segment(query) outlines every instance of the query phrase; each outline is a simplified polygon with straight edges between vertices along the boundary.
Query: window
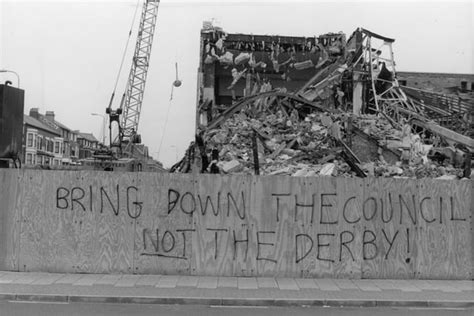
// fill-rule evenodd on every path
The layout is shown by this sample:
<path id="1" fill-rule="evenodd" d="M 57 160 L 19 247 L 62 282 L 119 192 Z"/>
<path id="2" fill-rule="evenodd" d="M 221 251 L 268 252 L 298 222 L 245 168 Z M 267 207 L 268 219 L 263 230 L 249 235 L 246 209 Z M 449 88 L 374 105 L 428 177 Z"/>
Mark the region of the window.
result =
<path id="1" fill-rule="evenodd" d="M 59 153 L 60 149 L 60 144 L 57 140 L 55 143 L 55 147 L 54 151 L 55 153 Z"/>
<path id="2" fill-rule="evenodd" d="M 32 135 L 34 136 L 33 139 L 34 143 L 33 141 L 33 147 L 36 148 L 37 146 L 37 135 L 35 134 L 36 135 Z"/>
<path id="3" fill-rule="evenodd" d="M 28 133 L 27 136 L 27 147 L 32 147 L 33 145 L 33 135 L 32 133 Z"/>
<path id="4" fill-rule="evenodd" d="M 32 164 L 32 155 L 31 153 L 27 153 L 26 158 L 26 164 Z"/>
<path id="5" fill-rule="evenodd" d="M 42 136 L 38 136 L 37 139 L 36 148 L 41 150 L 42 142 Z"/>
<path id="6" fill-rule="evenodd" d="M 47 151 L 49 152 L 53 152 L 53 141 L 49 140 L 47 140 Z"/>

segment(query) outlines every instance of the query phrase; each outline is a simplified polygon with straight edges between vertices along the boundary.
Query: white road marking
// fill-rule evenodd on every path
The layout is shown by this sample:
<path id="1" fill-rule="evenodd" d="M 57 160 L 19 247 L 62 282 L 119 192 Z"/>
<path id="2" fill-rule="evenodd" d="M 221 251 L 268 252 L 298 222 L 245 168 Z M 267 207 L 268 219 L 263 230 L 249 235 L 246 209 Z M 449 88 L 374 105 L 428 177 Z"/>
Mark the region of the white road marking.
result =
<path id="1" fill-rule="evenodd" d="M 51 301 L 31 301 L 15 300 L 11 300 L 7 302 L 10 303 L 15 303 L 32 304 L 52 304 L 56 305 L 65 304 L 69 304 L 69 302 L 65 302 Z"/>

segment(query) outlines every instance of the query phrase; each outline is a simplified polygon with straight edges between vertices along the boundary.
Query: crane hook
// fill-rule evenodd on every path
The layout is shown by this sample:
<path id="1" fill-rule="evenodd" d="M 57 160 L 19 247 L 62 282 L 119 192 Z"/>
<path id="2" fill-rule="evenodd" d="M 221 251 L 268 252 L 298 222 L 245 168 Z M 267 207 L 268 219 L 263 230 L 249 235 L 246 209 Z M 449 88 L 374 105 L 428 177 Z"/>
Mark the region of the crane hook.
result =
<path id="1" fill-rule="evenodd" d="M 180 87 L 182 83 L 182 81 L 178 79 L 178 65 L 176 61 L 175 65 L 176 71 L 176 79 L 173 83 L 173 86 L 176 87 Z"/>

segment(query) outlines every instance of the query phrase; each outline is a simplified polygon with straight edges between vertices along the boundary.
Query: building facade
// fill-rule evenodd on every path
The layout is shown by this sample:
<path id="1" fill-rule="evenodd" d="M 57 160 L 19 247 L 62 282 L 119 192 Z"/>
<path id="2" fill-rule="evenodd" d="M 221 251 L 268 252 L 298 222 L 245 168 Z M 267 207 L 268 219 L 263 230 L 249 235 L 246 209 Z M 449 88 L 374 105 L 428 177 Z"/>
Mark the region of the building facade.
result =
<path id="1" fill-rule="evenodd" d="M 28 167 L 34 166 L 59 168 L 65 166 L 78 164 L 78 160 L 81 158 L 81 147 L 83 152 L 89 152 L 89 154 L 98 147 L 98 142 L 92 134 L 88 134 L 73 130 L 61 123 L 55 120 L 55 115 L 53 111 L 46 111 L 44 115 L 40 113 L 38 108 L 31 108 L 28 116 L 24 114 L 23 164 Z M 87 140 L 83 138 L 86 135 Z"/>
<path id="2" fill-rule="evenodd" d="M 89 158 L 93 155 L 95 151 L 99 149 L 99 142 L 92 133 L 82 133 L 78 131 L 77 130 L 78 137 L 77 135 L 77 139 L 79 146 L 79 159 Z"/>
<path id="3" fill-rule="evenodd" d="M 474 92 L 474 74 L 465 74 L 443 73 L 412 72 L 399 71 L 397 75 L 400 84 L 406 86 L 419 89 L 442 93 L 451 93 L 459 92 L 461 93 Z"/>
<path id="4" fill-rule="evenodd" d="M 26 167 L 39 166 L 46 166 L 59 165 L 59 161 L 55 154 L 55 145 L 58 149 L 61 146 L 62 142 L 61 134 L 56 130 L 43 123 L 39 120 L 30 116 L 24 115 L 24 139 L 23 144 L 24 148 L 23 153 L 24 153 L 23 162 Z"/>

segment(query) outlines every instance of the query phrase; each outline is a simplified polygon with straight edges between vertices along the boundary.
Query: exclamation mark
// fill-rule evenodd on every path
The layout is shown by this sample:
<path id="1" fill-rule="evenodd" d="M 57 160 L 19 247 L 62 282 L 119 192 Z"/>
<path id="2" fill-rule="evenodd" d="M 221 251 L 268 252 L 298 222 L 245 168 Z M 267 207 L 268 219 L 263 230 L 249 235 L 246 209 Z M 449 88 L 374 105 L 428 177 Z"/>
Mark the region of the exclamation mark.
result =
<path id="1" fill-rule="evenodd" d="M 410 239 L 409 232 L 409 228 L 406 229 L 407 233 L 407 253 L 410 253 Z"/>

